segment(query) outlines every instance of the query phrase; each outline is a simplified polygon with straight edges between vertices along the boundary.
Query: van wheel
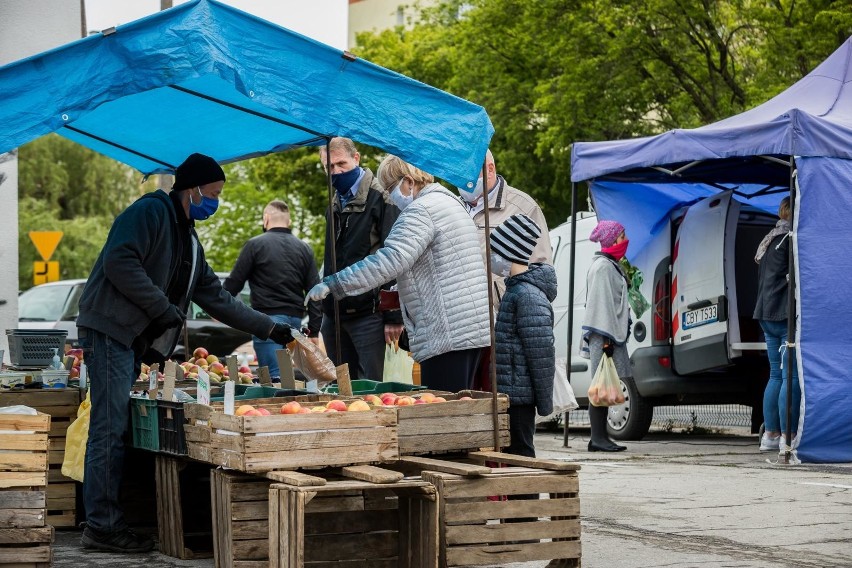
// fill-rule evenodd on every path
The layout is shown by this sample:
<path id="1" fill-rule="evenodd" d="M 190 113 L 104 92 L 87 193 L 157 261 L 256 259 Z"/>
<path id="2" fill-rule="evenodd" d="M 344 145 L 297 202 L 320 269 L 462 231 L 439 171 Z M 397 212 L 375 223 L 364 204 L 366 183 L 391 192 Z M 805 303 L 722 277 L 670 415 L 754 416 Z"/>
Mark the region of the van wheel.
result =
<path id="1" fill-rule="evenodd" d="M 653 417 L 653 405 L 639 394 L 632 376 L 620 380 L 625 401 L 622 405 L 610 407 L 607 420 L 607 430 L 610 437 L 619 440 L 640 440 L 648 433 Z"/>

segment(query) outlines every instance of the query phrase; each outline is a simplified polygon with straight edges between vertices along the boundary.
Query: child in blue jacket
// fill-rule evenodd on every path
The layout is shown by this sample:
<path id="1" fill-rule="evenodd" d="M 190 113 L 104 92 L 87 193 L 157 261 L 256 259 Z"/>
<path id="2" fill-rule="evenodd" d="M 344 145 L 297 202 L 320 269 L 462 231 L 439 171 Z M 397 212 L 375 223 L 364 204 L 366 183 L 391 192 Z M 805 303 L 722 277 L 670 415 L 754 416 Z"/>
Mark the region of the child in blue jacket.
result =
<path id="1" fill-rule="evenodd" d="M 541 231 L 537 224 L 526 215 L 518 214 L 508 218 L 491 233 L 491 254 L 492 272 L 505 278 L 506 292 L 501 301 L 496 324 L 496 371 L 498 391 L 508 395 L 510 400 L 509 413 L 511 444 L 504 452 L 535 458 L 534 438 L 536 409 L 542 417 L 552 413 L 555 358 L 553 327 L 554 317 L 551 303 L 557 295 L 556 273 L 551 265 L 528 263 Z"/>

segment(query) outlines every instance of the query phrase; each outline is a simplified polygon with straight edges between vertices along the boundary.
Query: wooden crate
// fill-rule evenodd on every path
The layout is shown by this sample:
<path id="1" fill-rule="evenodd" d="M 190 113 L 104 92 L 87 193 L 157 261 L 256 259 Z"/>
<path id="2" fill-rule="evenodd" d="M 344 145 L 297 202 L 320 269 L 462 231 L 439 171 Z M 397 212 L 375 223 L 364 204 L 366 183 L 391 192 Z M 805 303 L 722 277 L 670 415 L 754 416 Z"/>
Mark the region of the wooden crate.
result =
<path id="1" fill-rule="evenodd" d="M 375 568 L 431 568 L 437 566 L 437 506 L 434 486 L 421 480 L 404 480 L 400 474 L 396 481 L 380 483 L 354 479 L 328 480 L 321 485 L 274 484 L 270 487 L 269 508 L 269 568 L 328 568 L 350 566 L 361 566 Z"/>
<path id="2" fill-rule="evenodd" d="M 442 395 L 448 402 L 396 407 L 398 414 L 399 450 L 401 455 L 413 455 L 443 452 L 454 452 L 494 447 L 493 402 L 491 393 L 472 391 L 463 391 L 457 394 Z M 498 421 L 500 433 L 501 447 L 509 446 L 508 396 L 500 394 L 498 398 Z M 474 400 L 457 400 L 467 395 Z"/>
<path id="3" fill-rule="evenodd" d="M 558 560 L 553 566 L 579 566 L 581 557 L 578 465 L 514 456 L 492 452 L 476 452 L 469 455 L 477 460 L 496 462 L 509 467 L 494 468 L 491 473 L 475 476 L 467 476 L 435 471 L 423 471 L 422 478 L 435 486 L 439 499 L 440 566 L 503 565 L 514 562 Z M 521 500 L 511 496 L 537 495 L 547 493 L 550 498 Z"/>
<path id="4" fill-rule="evenodd" d="M 0 406 L 22 405 L 31 407 L 51 416 L 49 438 L 47 507 L 48 523 L 55 527 L 76 527 L 77 491 L 77 482 L 61 474 L 61 466 L 64 458 L 66 434 L 68 428 L 75 419 L 81 400 L 80 390 L 76 388 L 64 389 L 39 389 L 19 391 L 8 391 L 0 392 Z"/>
<path id="5" fill-rule="evenodd" d="M 52 544 L 54 537 L 54 530 L 52 526 L 43 526 L 35 528 L 0 528 L 0 568 L 49 568 L 52 564 Z"/>
<path id="6" fill-rule="evenodd" d="M 394 461 L 399 458 L 396 426 L 397 416 L 394 408 L 374 408 L 363 412 L 318 413 L 293 415 L 247 416 L 232 416 L 216 411 L 209 417 L 210 433 L 210 446 L 208 463 L 250 473 L 311 467 L 336 466 Z M 277 402 L 268 409 L 278 410 L 281 404 Z M 199 433 L 193 432 L 190 437 Z"/>
<path id="7" fill-rule="evenodd" d="M 182 559 L 208 558 L 213 556 L 213 542 L 211 518 L 210 489 L 210 467 L 205 464 L 190 463 L 185 459 L 163 455 L 156 455 L 156 470 L 157 522 L 160 553 Z"/>
<path id="8" fill-rule="evenodd" d="M 216 469 L 211 472 L 211 481 L 210 485 L 212 508 L 212 522 L 215 568 L 267 568 L 269 564 L 268 558 L 269 548 L 268 515 L 269 492 L 270 480 L 258 477 Z"/>

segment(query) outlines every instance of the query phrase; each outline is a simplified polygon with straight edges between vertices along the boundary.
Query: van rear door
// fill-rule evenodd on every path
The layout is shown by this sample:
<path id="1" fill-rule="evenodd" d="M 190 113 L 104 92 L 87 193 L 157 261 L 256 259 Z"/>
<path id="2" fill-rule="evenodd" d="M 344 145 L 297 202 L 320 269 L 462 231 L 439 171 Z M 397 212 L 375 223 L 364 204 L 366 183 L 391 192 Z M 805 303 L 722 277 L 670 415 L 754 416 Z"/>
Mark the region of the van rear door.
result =
<path id="1" fill-rule="evenodd" d="M 698 202 L 688 209 L 678 231 L 673 250 L 672 291 L 673 367 L 678 374 L 694 373 L 730 365 L 732 357 L 740 355 L 731 349 L 731 344 L 740 342 L 734 269 L 734 256 L 737 224 L 740 204 L 732 198 L 732 192 L 725 192 Z"/>

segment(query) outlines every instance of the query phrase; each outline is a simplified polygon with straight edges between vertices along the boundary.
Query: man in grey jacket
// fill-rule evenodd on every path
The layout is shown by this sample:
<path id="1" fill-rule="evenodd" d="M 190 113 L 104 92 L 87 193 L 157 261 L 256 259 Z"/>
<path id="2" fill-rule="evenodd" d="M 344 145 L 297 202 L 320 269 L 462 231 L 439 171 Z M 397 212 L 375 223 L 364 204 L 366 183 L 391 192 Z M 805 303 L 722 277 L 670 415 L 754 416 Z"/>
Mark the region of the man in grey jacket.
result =
<path id="1" fill-rule="evenodd" d="M 90 374 L 91 413 L 84 472 L 83 495 L 87 518 L 82 540 L 84 547 L 116 552 L 146 552 L 153 548 L 152 540 L 136 535 L 127 527 L 119 501 L 124 449 L 123 440 L 129 417 L 129 392 L 143 362 L 164 361 L 174 350 L 189 302 L 194 301 L 213 317 L 240 330 L 281 343 L 292 340 L 289 327 L 247 307 L 223 289 L 218 278 L 206 262 L 194 228 L 194 222 L 203 220 L 215 213 L 225 180 L 224 172 L 214 159 L 200 154 L 192 154 L 176 169 L 173 190 L 169 194 L 161 190 L 144 195 L 116 218 L 81 296 L 78 320 L 78 333 Z"/>

